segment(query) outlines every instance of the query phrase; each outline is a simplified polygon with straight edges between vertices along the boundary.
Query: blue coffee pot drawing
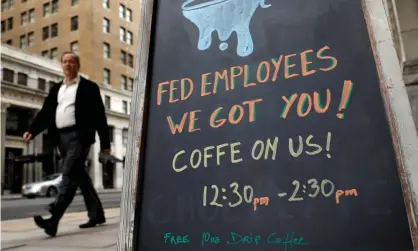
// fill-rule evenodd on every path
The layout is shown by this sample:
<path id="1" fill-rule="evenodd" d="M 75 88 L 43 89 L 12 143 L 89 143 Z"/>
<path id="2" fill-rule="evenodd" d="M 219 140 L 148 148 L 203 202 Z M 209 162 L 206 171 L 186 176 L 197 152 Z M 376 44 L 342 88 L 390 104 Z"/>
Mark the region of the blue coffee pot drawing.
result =
<path id="1" fill-rule="evenodd" d="M 196 25 L 199 31 L 199 38 L 197 46 L 199 50 L 206 50 L 212 45 L 212 32 L 217 31 L 220 42 L 219 49 L 223 51 L 227 49 L 228 47 L 227 41 L 235 30 L 238 40 L 236 51 L 240 57 L 245 57 L 251 55 L 254 50 L 254 45 L 250 29 L 250 22 L 253 15 L 258 7 L 267 8 L 271 6 L 271 4 L 266 4 L 264 0 L 212 0 L 201 3 L 195 3 L 195 0 L 187 0 L 182 5 L 182 12 L 185 18 L 186 18 Z"/>

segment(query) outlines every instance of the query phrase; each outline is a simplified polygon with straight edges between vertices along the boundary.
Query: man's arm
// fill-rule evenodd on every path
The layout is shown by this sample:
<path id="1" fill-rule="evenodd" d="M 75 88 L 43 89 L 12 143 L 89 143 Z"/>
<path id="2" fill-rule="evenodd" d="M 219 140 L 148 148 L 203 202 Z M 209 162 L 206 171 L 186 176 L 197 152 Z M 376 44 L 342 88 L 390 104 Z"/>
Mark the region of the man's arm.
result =
<path id="1" fill-rule="evenodd" d="M 110 149 L 110 145 L 109 132 L 106 114 L 105 112 L 105 108 L 100 94 L 100 90 L 97 84 L 94 84 L 94 93 L 93 95 L 94 99 L 94 103 L 96 107 L 95 111 L 97 115 L 96 125 L 96 129 L 98 132 L 100 140 L 101 150 L 106 152 L 111 150 Z"/>
<path id="2" fill-rule="evenodd" d="M 32 140 L 34 138 L 40 133 L 46 129 L 48 124 L 47 122 L 51 115 L 51 110 L 53 107 L 52 89 L 46 98 L 42 107 L 40 111 L 38 112 L 30 126 L 28 131 L 31 135 Z"/>

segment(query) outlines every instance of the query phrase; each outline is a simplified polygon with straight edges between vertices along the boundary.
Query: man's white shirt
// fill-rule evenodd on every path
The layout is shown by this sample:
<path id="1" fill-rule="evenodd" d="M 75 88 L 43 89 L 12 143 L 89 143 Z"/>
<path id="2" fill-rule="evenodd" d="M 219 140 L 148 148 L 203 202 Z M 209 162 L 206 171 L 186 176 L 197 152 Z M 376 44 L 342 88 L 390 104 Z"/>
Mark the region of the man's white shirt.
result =
<path id="1" fill-rule="evenodd" d="M 69 84 L 64 81 L 59 90 L 58 95 L 58 102 L 55 119 L 56 119 L 56 125 L 58 129 L 68 127 L 74 126 L 76 124 L 75 113 L 75 103 L 76 95 L 80 80 L 80 76 L 78 74 L 75 79 L 71 80 Z"/>

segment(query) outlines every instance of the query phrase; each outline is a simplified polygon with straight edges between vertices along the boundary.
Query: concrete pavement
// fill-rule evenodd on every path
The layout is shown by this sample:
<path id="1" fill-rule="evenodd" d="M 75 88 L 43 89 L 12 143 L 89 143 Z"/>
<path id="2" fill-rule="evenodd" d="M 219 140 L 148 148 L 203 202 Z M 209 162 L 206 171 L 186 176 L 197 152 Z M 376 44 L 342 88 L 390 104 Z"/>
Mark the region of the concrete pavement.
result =
<path id="1" fill-rule="evenodd" d="M 47 205 L 54 201 L 54 198 L 37 198 L 33 199 L 9 200 L 1 200 L 1 221 L 8 220 L 22 219 L 30 217 L 37 214 L 43 214 L 47 212 L 45 208 Z M 100 199 L 104 208 L 115 208 L 120 207 L 121 193 L 105 193 L 107 194 L 100 193 L 99 196 Z M 76 195 L 72 202 L 65 212 L 69 213 L 78 212 L 82 212 L 86 211 L 86 207 L 84 202 L 84 198 L 80 195 Z"/>
<path id="2" fill-rule="evenodd" d="M 107 222 L 103 225 L 90 229 L 83 230 L 79 229 L 78 225 L 87 221 L 87 212 L 65 214 L 62 219 L 59 226 L 57 237 L 51 238 L 45 234 L 43 230 L 38 228 L 34 223 L 32 218 L 6 221 L 1 221 L 1 250 L 22 251 L 32 251 L 36 250 L 49 251 L 93 251 L 98 250 L 107 251 L 116 250 L 116 242 L 118 229 L 120 208 L 105 209 Z"/>

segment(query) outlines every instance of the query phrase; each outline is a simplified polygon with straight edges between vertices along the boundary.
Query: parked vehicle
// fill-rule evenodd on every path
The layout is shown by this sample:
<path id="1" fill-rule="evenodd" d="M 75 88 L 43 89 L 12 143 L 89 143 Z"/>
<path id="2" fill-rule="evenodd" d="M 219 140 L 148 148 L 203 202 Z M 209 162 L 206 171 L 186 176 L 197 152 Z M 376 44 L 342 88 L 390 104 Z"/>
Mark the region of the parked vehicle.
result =
<path id="1" fill-rule="evenodd" d="M 49 175 L 44 177 L 42 181 L 31 183 L 26 184 L 22 186 L 22 196 L 27 198 L 44 197 L 55 197 L 58 193 L 59 185 L 62 180 L 62 174 L 60 173 L 54 173 L 56 174 Z"/>

